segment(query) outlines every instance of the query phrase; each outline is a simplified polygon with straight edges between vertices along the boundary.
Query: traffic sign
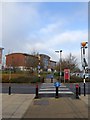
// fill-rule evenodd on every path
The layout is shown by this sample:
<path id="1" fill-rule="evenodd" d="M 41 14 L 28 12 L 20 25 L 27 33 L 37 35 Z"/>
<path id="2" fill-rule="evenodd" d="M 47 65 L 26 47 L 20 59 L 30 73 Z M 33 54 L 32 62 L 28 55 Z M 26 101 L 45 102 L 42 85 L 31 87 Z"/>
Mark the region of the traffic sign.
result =
<path id="1" fill-rule="evenodd" d="M 38 64 L 38 69 L 40 69 L 40 66 Z"/>
<path id="2" fill-rule="evenodd" d="M 55 82 L 54 85 L 55 87 L 59 87 L 60 85 L 60 83 L 59 82 Z"/>

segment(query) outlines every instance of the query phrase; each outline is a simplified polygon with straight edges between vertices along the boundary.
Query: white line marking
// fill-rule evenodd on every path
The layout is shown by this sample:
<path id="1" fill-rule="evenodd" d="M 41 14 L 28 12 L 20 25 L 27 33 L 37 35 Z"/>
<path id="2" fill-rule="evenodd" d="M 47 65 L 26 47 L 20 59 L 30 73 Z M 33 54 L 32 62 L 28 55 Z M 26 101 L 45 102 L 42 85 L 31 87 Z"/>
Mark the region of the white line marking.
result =
<path id="1" fill-rule="evenodd" d="M 44 89 L 41 88 L 40 90 L 56 90 L 55 88 L 53 89 L 48 88 Z M 58 90 L 69 90 L 69 88 L 59 88 Z"/>
<path id="2" fill-rule="evenodd" d="M 53 93 L 57 93 L 55 91 L 46 91 L 48 92 L 42 91 L 44 92 L 39 92 L 39 94 L 44 94 L 51 93 L 49 94 Z M 59 91 L 58 93 L 69 94 L 75 94 L 72 92 L 68 91 L 62 92 L 64 91 Z"/>
<path id="3" fill-rule="evenodd" d="M 55 88 L 55 86 L 43 86 L 40 88 Z M 61 86 L 58 88 L 66 88 L 66 86 Z"/>

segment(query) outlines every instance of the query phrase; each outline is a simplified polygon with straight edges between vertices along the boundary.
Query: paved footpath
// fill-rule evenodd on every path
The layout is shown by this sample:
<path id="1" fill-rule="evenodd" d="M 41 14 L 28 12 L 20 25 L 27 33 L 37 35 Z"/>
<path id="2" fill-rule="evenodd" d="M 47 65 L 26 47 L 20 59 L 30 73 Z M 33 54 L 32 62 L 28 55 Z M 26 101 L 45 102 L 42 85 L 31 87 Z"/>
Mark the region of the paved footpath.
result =
<path id="1" fill-rule="evenodd" d="M 22 118 L 23 115 L 30 105 L 32 101 L 35 96 L 34 94 L 12 94 L 10 95 L 6 94 L 2 94 L 2 118 Z"/>
<path id="2" fill-rule="evenodd" d="M 57 99 L 53 97 L 49 97 L 43 98 L 43 97 L 38 99 L 34 99 L 35 95 L 36 94 L 12 94 L 10 95 L 6 94 L 2 94 L 2 117 L 5 118 L 88 118 L 88 99 L 89 101 L 88 96 L 84 96 L 82 95 L 81 94 L 80 99 L 76 99 L 71 97 L 60 97 Z"/>
<path id="3" fill-rule="evenodd" d="M 85 104 L 82 100 L 78 99 L 73 99 L 69 97 L 62 97 L 57 99 L 55 98 L 46 98 L 34 99 L 26 112 L 23 116 L 23 118 L 88 118 L 88 108 L 87 104 Z"/>

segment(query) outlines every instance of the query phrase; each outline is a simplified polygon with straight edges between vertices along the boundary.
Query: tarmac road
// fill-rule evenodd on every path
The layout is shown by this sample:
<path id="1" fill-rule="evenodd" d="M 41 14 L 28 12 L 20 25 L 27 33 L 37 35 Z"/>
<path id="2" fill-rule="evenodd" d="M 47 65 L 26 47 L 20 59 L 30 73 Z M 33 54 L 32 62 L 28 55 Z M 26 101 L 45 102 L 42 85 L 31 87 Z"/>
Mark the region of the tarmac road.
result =
<path id="1" fill-rule="evenodd" d="M 20 84 L 12 83 L 11 86 L 11 93 L 18 94 L 35 94 L 35 90 L 36 86 L 35 84 Z M 2 93 L 8 93 L 9 89 L 9 84 L 7 83 L 3 83 L 2 86 Z M 39 89 L 41 85 L 42 84 L 38 84 Z"/>
<path id="2" fill-rule="evenodd" d="M 81 94 L 84 94 L 84 83 L 83 82 L 81 83 L 65 83 L 65 84 L 71 91 L 75 93 L 76 91 L 75 85 L 78 84 L 80 86 L 81 90 Z M 90 87 L 90 82 L 86 82 L 86 94 L 90 94 L 90 88 L 89 85 Z"/>
<path id="3" fill-rule="evenodd" d="M 16 84 L 12 83 L 11 86 L 11 92 L 17 94 L 35 94 L 35 90 L 36 86 L 35 84 Z M 65 83 L 65 84 L 71 91 L 75 93 L 76 92 L 75 85 L 77 83 Z M 3 83 L 2 86 L 2 93 L 8 93 L 9 84 L 7 83 Z M 90 87 L 90 82 L 86 83 L 86 94 L 90 94 L 90 89 L 89 85 Z M 83 95 L 84 91 L 83 83 L 79 83 L 79 84 L 81 88 L 81 95 L 82 93 Z M 41 84 L 38 84 L 38 85 L 40 89 Z"/>

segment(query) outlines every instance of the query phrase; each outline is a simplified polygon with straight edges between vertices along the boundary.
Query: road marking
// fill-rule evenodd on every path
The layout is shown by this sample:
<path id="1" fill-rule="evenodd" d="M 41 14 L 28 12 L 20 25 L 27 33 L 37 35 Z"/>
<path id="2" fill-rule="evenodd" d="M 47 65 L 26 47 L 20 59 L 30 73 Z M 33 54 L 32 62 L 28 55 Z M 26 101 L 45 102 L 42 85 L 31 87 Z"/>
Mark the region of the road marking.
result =
<path id="1" fill-rule="evenodd" d="M 55 88 L 55 86 L 43 86 L 40 88 Z M 66 88 L 66 86 L 61 86 L 58 88 Z"/>
<path id="2" fill-rule="evenodd" d="M 39 91 L 39 94 L 45 94 L 49 93 L 47 94 L 56 93 L 55 91 L 41 91 L 43 92 Z M 67 94 L 75 94 L 73 92 L 69 91 L 58 91 L 58 93 Z"/>
<path id="3" fill-rule="evenodd" d="M 56 90 L 56 88 L 51 89 L 49 88 L 48 88 L 44 89 L 46 88 L 42 89 L 42 88 L 39 90 Z M 57 90 L 69 90 L 69 88 L 60 88 Z"/>

